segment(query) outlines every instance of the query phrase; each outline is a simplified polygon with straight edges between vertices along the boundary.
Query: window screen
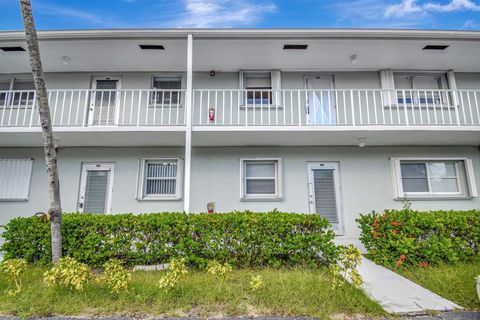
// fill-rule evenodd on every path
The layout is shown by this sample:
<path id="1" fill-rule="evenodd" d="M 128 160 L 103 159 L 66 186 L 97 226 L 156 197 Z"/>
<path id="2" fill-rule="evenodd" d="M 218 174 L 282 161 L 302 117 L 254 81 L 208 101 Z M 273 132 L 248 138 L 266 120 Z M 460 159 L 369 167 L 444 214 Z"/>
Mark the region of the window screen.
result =
<path id="1" fill-rule="evenodd" d="M 243 78 L 244 80 L 244 89 L 246 89 L 247 100 L 247 104 L 272 104 L 272 85 L 271 72 L 244 72 Z"/>
<path id="2" fill-rule="evenodd" d="M 6 79 L 4 80 L 0 80 L 0 109 L 7 104 L 7 92 L 4 92 L 10 90 L 10 79 Z"/>
<path id="3" fill-rule="evenodd" d="M 20 104 L 21 105 L 27 105 L 25 104 L 31 105 L 32 103 L 35 87 L 33 80 L 23 79 L 14 79 L 13 90 L 16 91 L 21 91 L 19 92 L 15 92 L 11 95 L 13 95 L 13 104 L 16 105 Z"/>
<path id="4" fill-rule="evenodd" d="M 277 169 L 278 161 L 244 161 L 244 192 L 245 196 L 277 196 Z"/>
<path id="5" fill-rule="evenodd" d="M 401 161 L 401 171 L 403 191 L 406 193 L 460 193 L 459 168 L 459 162 L 443 162 L 439 161 L 419 162 L 409 162 Z"/>
<path id="6" fill-rule="evenodd" d="M 153 89 L 160 89 L 153 91 L 151 99 L 151 103 L 154 104 L 154 103 L 168 105 L 177 105 L 179 102 L 179 91 L 181 88 L 181 77 L 153 77 Z"/>
<path id="7" fill-rule="evenodd" d="M 32 171 L 33 163 L 33 159 L 0 159 L 0 200 L 9 201 L 21 201 L 28 200 L 29 190 Z"/>

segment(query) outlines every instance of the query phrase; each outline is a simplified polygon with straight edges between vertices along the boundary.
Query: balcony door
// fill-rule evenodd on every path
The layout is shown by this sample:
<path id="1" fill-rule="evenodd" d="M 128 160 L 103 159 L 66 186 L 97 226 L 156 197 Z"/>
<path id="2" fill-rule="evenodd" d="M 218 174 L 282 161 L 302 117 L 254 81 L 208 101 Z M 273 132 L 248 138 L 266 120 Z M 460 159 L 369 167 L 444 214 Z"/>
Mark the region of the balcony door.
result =
<path id="1" fill-rule="evenodd" d="M 100 78 L 93 78 L 92 87 L 93 90 L 90 99 L 90 106 L 89 111 L 88 124 L 94 126 L 102 126 L 115 125 L 118 123 L 119 95 L 118 89 L 120 89 L 120 78 L 112 77 L 104 77 Z"/>
<path id="2" fill-rule="evenodd" d="M 114 163 L 83 163 L 82 167 L 80 183 L 80 190 L 78 206 L 78 212 L 105 214 L 110 213 L 113 185 Z"/>
<path id="3" fill-rule="evenodd" d="M 325 218 L 329 221 L 336 232 L 340 234 L 343 232 L 343 227 L 341 209 L 341 201 L 339 171 L 339 162 L 312 162 L 308 164 L 309 207 L 310 205 L 310 213 L 318 214 Z"/>
<path id="4" fill-rule="evenodd" d="M 332 89 L 334 89 L 333 76 L 325 76 L 305 76 L 305 85 L 308 90 L 306 105 L 307 115 L 307 123 L 311 125 L 332 125 L 336 124 L 335 103 L 335 96 Z"/>

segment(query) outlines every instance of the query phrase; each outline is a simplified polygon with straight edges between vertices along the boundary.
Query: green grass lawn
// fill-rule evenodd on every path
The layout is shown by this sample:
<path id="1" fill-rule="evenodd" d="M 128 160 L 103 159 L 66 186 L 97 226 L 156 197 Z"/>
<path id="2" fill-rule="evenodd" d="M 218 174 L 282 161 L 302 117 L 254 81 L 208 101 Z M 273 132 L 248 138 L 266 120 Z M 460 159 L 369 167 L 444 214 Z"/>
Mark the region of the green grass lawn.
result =
<path id="1" fill-rule="evenodd" d="M 480 304 L 476 290 L 476 282 L 474 278 L 480 274 L 480 263 L 473 263 L 469 264 L 445 265 L 433 267 L 421 268 L 414 268 L 399 272 L 399 273 L 417 283 L 441 296 L 450 300 L 458 304 L 467 309 L 474 310 L 480 310 Z"/>
<path id="2" fill-rule="evenodd" d="M 362 314 L 377 316 L 385 314 L 381 307 L 367 298 L 361 290 L 355 289 L 348 284 L 336 289 L 331 288 L 331 275 L 323 269 L 292 269 L 234 270 L 224 282 L 206 272 L 192 271 L 183 278 L 176 289 L 168 293 L 157 287 L 157 282 L 164 272 L 134 272 L 129 291 L 114 295 L 106 288 L 95 282 L 91 282 L 82 293 L 63 288 L 50 288 L 45 286 L 42 277 L 45 268 L 36 266 L 31 268 L 23 275 L 23 290 L 16 297 L 10 297 L 4 292 L 9 288 L 4 276 L 0 276 L 0 314 L 31 316 L 70 315 L 120 315 L 143 316 L 149 315 L 164 316 L 231 316 L 250 315 L 313 316 L 321 318 L 328 318 L 332 315 L 345 314 L 345 315 Z M 263 277 L 265 287 L 253 292 L 249 285 L 251 276 L 258 274 Z"/>

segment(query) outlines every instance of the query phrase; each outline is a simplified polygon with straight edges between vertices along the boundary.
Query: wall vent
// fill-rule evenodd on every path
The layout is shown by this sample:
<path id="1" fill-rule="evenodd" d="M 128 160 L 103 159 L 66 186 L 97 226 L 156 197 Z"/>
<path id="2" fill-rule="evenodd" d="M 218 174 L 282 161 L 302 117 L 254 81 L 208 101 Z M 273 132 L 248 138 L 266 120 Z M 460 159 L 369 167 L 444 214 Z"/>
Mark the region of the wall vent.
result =
<path id="1" fill-rule="evenodd" d="M 143 50 L 165 50 L 164 46 L 162 45 L 139 45 L 139 47 Z"/>
<path id="2" fill-rule="evenodd" d="M 306 50 L 308 46 L 309 45 L 303 44 L 285 44 L 283 48 L 285 50 Z"/>
<path id="3" fill-rule="evenodd" d="M 450 46 L 448 45 L 427 45 L 421 50 L 444 50 Z"/>
<path id="4" fill-rule="evenodd" d="M 19 46 L 14 46 L 10 47 L 0 47 L 1 50 L 5 52 L 21 52 L 25 51 L 25 49 Z"/>

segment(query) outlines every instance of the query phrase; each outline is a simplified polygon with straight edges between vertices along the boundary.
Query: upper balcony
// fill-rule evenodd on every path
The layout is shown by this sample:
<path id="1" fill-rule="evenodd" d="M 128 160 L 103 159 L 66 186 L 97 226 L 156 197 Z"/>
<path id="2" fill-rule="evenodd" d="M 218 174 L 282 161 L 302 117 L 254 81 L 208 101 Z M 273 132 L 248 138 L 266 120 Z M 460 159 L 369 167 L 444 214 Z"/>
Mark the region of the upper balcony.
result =
<path id="1" fill-rule="evenodd" d="M 192 95 L 192 130 L 198 132 L 194 138 L 197 145 L 231 145 L 233 140 L 239 140 L 234 144 L 293 144 L 297 145 L 334 144 L 353 144 L 359 139 L 366 139 L 371 144 L 381 144 L 385 138 L 389 144 L 400 144 L 411 139 L 412 143 L 432 143 L 432 137 L 442 143 L 463 144 L 476 143 L 480 129 L 480 90 L 432 90 L 330 89 L 315 90 L 310 89 L 254 90 L 226 89 L 195 89 Z M 141 90 L 49 90 L 48 95 L 53 128 L 64 144 L 72 145 L 88 143 L 101 144 L 114 139 L 113 145 L 143 145 L 152 139 L 158 139 L 158 132 L 162 133 L 163 145 L 182 145 L 186 123 L 186 93 L 184 89 L 169 90 L 145 89 Z M 39 136 L 40 124 L 34 91 L 0 91 L 0 131 L 12 135 L 12 143 L 22 143 L 13 138 L 15 134 L 22 133 Z"/>
<path id="2" fill-rule="evenodd" d="M 238 30 L 152 29 L 148 30 L 100 30 L 40 31 L 38 35 L 49 98 L 54 132 L 59 146 L 183 146 L 191 127 L 193 146 L 227 145 L 356 145 L 363 141 L 368 145 L 480 145 L 480 135 L 480 32 L 413 30 L 333 30 L 326 29 Z M 25 49 L 0 53 L 0 91 L 0 107 L 0 146 L 41 146 L 41 131 L 33 91 L 14 91 L 33 87 L 15 86 L 15 80 L 31 73 Z M 6 47 L 26 48 L 24 32 L 0 32 L 0 43 Z M 155 86 L 156 77 L 177 78 L 176 86 Z M 310 86 L 306 79 L 329 77 L 331 82 Z M 270 74 L 266 84 L 256 82 L 258 73 Z M 418 83 L 405 83 L 405 75 L 411 79 L 418 77 Z M 446 50 L 424 50 L 432 45 Z"/>

